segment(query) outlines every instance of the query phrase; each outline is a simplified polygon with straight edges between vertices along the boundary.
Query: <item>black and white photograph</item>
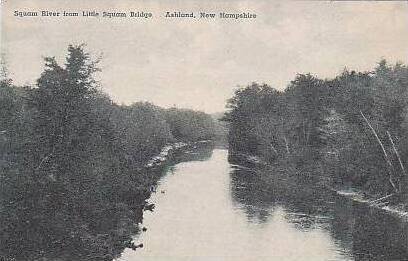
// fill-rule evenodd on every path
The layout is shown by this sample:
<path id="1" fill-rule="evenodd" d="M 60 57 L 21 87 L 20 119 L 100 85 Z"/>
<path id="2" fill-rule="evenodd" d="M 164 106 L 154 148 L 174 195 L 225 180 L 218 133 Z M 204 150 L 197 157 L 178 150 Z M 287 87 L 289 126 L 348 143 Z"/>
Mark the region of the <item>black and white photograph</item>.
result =
<path id="1" fill-rule="evenodd" d="M 0 0 L 0 261 L 408 261 L 408 1 L 360 1 L 176 0 Z"/>

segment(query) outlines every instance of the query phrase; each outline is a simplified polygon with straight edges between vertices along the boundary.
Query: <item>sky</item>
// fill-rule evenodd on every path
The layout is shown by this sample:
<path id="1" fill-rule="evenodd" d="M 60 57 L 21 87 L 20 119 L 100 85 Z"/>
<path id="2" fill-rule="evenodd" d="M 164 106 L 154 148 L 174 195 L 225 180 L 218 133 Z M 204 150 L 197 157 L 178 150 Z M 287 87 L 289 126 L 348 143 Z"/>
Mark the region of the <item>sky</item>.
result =
<path id="1" fill-rule="evenodd" d="M 111 0 L 2 0 L 1 8 L 1 51 L 6 61 L 9 73 L 15 84 L 34 84 L 44 67 L 43 57 L 54 56 L 63 64 L 68 44 L 87 43 L 86 49 L 95 57 L 102 55 L 100 66 L 103 71 L 96 76 L 100 81 L 101 87 L 115 102 L 127 104 L 139 101 L 150 101 L 160 106 L 169 107 L 173 106 L 196 109 L 211 113 L 224 111 L 226 99 L 231 97 L 236 89 L 254 82 L 266 83 L 282 91 L 298 73 L 311 73 L 322 78 L 331 78 L 346 68 L 365 71 L 373 69 L 382 57 L 393 63 L 400 61 L 408 64 L 408 2 L 338 1 L 270 1 L 210 0 L 206 1 L 190 0 L 165 1 Z M 91 18 L 79 17 L 75 18 L 19 17 L 13 16 L 15 10 L 21 11 L 44 10 L 63 11 L 144 11 L 153 13 L 153 19 Z M 240 20 L 165 19 L 165 11 L 200 12 L 248 12 L 257 14 L 257 19 Z"/>

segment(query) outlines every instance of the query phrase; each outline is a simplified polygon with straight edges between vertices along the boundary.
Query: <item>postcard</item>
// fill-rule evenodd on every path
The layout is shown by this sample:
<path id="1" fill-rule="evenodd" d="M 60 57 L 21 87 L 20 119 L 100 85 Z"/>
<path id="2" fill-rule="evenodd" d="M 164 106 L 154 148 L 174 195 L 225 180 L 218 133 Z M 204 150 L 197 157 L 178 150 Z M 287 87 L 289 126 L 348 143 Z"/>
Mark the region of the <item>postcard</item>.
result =
<path id="1" fill-rule="evenodd" d="M 116 0 L 1 0 L 0 150 L 0 261 L 275 261 L 408 260 L 408 1 L 312 1 L 186 0 L 170 1 Z"/>

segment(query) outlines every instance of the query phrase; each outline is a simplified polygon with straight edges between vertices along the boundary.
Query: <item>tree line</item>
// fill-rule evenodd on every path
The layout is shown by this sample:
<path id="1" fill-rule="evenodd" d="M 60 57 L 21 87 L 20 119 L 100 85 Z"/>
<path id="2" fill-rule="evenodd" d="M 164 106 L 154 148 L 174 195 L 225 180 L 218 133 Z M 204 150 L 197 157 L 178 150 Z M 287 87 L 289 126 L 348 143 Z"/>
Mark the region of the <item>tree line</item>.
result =
<path id="1" fill-rule="evenodd" d="M 0 259 L 5 258 L 12 260 L 111 260 L 119 256 L 125 247 L 138 248 L 131 241 L 131 236 L 138 232 L 138 225 L 142 220 L 142 213 L 150 193 L 149 187 L 155 182 L 156 177 L 143 166 L 167 144 L 175 142 L 190 142 L 215 139 L 216 132 L 213 117 L 202 112 L 178 108 L 165 109 L 149 103 L 137 102 L 131 105 L 118 105 L 103 93 L 93 74 L 99 71 L 97 63 L 84 49 L 83 45 L 75 46 L 69 45 L 65 63 L 61 65 L 52 57 L 45 58 L 45 68 L 33 87 L 16 86 L 5 74 L 0 81 L 0 225 Z"/>
<path id="2" fill-rule="evenodd" d="M 405 198 L 408 191 L 406 164 L 408 160 L 408 66 L 398 63 L 391 65 L 382 59 L 374 70 L 366 72 L 351 71 L 346 69 L 333 79 L 320 79 L 310 74 L 298 74 L 284 91 L 279 91 L 266 84 L 253 83 L 236 91 L 234 96 L 227 103 L 228 110 L 223 118 L 229 124 L 229 146 L 231 155 L 247 154 L 259 156 L 265 161 L 285 166 L 290 175 L 297 175 L 319 180 L 332 187 L 357 189 L 378 197 L 391 195 L 398 199 Z"/>

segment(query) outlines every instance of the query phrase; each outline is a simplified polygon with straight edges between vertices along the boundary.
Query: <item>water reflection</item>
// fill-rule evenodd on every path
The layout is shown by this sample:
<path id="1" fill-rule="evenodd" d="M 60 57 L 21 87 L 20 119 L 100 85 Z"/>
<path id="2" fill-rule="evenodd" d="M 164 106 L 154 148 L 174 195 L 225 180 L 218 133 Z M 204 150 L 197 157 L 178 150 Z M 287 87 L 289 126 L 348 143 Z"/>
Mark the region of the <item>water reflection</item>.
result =
<path id="1" fill-rule="evenodd" d="M 250 169 L 236 166 L 234 166 L 230 175 L 230 187 L 233 203 L 244 211 L 247 217 L 249 222 L 267 222 L 268 218 L 272 212 L 276 203 L 274 191 L 268 188 L 263 181 L 262 183 L 258 174 Z"/>
<path id="2" fill-rule="evenodd" d="M 47 260 L 38 258 L 45 255 L 51 260 L 108 260 L 116 259 L 127 261 L 150 260 L 158 261 L 165 260 L 212 260 L 221 261 L 282 260 L 408 260 L 408 224 L 379 211 L 351 201 L 332 192 L 316 186 L 297 181 L 276 171 L 245 166 L 240 166 L 238 162 L 228 161 L 228 152 L 224 149 L 214 149 L 213 144 L 203 144 L 173 155 L 173 161 L 146 174 L 159 179 L 156 191 L 148 201 L 156 205 L 153 213 L 145 212 L 142 227 L 147 228 L 141 231 L 134 217 L 137 210 L 127 211 L 119 205 L 112 206 L 108 212 L 87 212 L 91 225 L 78 230 L 77 215 L 66 221 L 64 227 L 53 228 L 57 224 L 62 224 L 61 220 L 48 219 L 36 221 L 49 231 L 62 231 L 62 233 L 50 233 L 43 235 L 29 224 L 14 224 L 11 216 L 6 227 L 3 223 L 1 231 L 13 231 L 11 226 L 20 225 L 14 234 L 1 234 L 0 239 L 4 242 L 21 243 L 20 260 Z M 48 247 L 54 240 L 60 240 L 62 248 Z M 130 249 L 132 242 L 137 245 L 143 243 L 144 247 L 134 251 Z M 82 234 L 69 239 L 70 230 Z M 8 246 L 3 244 L 0 248 L 0 252 Z M 25 238 L 32 238 L 30 242 L 24 241 Z M 94 206 L 90 209 L 99 209 Z"/>
<path id="3" fill-rule="evenodd" d="M 354 215 L 355 219 L 353 234 L 353 252 L 357 260 L 408 260 L 408 243 L 407 239 L 408 235 L 408 224 L 394 217 L 383 215 L 377 210 L 368 208 L 360 205 L 355 207 Z"/>
<path id="4" fill-rule="evenodd" d="M 13 261 L 39 260 L 43 261 L 52 260 L 110 261 L 120 256 L 125 249 L 136 249 L 140 242 L 132 242 L 134 236 L 138 234 L 141 230 L 138 224 L 142 221 L 142 211 L 148 193 L 147 184 L 154 184 L 154 180 L 165 174 L 175 173 L 175 163 L 209 160 L 214 146 L 210 143 L 189 146 L 181 153 L 177 152 L 173 153 L 174 161 L 169 161 L 163 166 L 159 166 L 154 169 L 141 169 L 137 171 L 138 175 L 129 174 L 129 183 L 143 175 L 143 188 L 139 190 L 124 191 L 121 198 L 113 200 L 104 200 L 108 196 L 99 192 L 92 195 L 80 195 L 73 193 L 68 196 L 64 193 L 65 186 L 55 183 L 51 183 L 35 188 L 42 188 L 38 191 L 26 191 L 29 196 L 21 200 L 22 196 L 16 195 L 16 199 L 21 201 L 17 206 L 15 213 L 8 213 L 0 207 L 0 261 L 7 260 Z M 120 184 L 111 183 L 105 185 L 113 190 L 121 189 Z M 136 184 L 142 184 L 136 180 Z M 14 215 L 20 213 L 19 217 Z M 107 189 L 103 191 L 111 191 Z"/>
<path id="5" fill-rule="evenodd" d="M 408 260 L 408 223 L 404 222 L 397 218 L 385 214 L 379 210 L 349 200 L 323 188 L 307 184 L 295 182 L 289 178 L 273 172 L 273 170 L 266 170 L 258 169 L 258 171 L 235 165 L 230 173 L 231 179 L 231 195 L 233 200 L 245 214 L 250 222 L 275 222 L 270 217 L 276 215 L 276 209 L 280 210 L 278 214 L 283 216 L 288 223 L 303 233 L 312 233 L 316 231 L 323 231 L 331 237 L 327 240 L 331 240 L 334 246 L 332 250 L 339 254 L 338 260 Z"/>
<path id="6" fill-rule="evenodd" d="M 305 228 L 307 222 L 313 224 L 322 223 L 324 218 L 312 214 L 314 207 L 308 211 L 306 206 L 297 206 L 297 197 L 292 197 L 291 204 L 283 205 L 281 200 L 290 193 L 281 194 L 285 189 L 280 186 L 274 187 L 267 186 L 262 177 L 249 169 L 235 167 L 228 163 L 226 150 L 216 149 L 208 160 L 204 161 L 185 162 L 175 165 L 174 175 L 166 175 L 159 181 L 159 190 L 166 190 L 165 194 L 157 193 L 152 196 L 151 202 L 156 204 L 155 214 L 146 213 L 143 225 L 147 227 L 147 231 L 136 237 L 135 241 L 144 243 L 145 247 L 138 252 L 125 251 L 120 259 L 128 261 L 147 260 L 235 260 L 350 260 L 331 237 L 328 231 L 321 227 L 311 228 L 305 232 L 299 228 Z M 297 227 L 295 220 L 302 224 Z"/>
<path id="7" fill-rule="evenodd" d="M 238 161 L 228 161 L 226 150 L 215 149 L 213 153 L 205 153 L 208 157 L 203 161 L 183 162 L 174 166 L 173 175 L 164 175 L 158 186 L 167 191 L 165 195 L 156 193 L 151 199 L 157 206 L 157 213 L 145 215 L 144 224 L 149 230 L 134 240 L 144 242 L 146 247 L 138 252 L 125 251 L 120 259 L 126 261 L 149 260 L 159 261 L 165 260 L 287 260 L 408 260 L 407 249 L 407 224 L 377 211 L 355 203 L 332 192 L 265 169 L 254 170 L 254 166 L 240 166 Z"/>

